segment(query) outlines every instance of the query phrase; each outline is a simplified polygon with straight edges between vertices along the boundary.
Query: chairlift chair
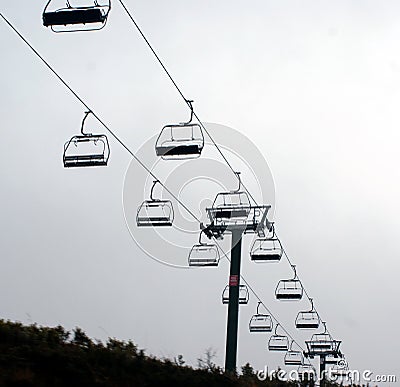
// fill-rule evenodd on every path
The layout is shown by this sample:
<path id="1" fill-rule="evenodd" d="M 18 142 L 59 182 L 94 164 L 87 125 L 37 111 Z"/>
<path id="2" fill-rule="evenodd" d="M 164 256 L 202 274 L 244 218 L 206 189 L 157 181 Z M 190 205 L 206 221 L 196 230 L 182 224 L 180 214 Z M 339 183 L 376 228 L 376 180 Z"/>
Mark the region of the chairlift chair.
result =
<path id="1" fill-rule="evenodd" d="M 251 248 L 250 255 L 252 261 L 257 262 L 280 262 L 283 252 L 281 244 L 279 240 L 275 235 L 274 226 L 272 225 L 272 237 L 256 238 Z"/>
<path id="2" fill-rule="evenodd" d="M 303 364 L 303 355 L 301 351 L 287 351 L 284 358 L 284 363 L 285 365 L 298 366 Z"/>
<path id="3" fill-rule="evenodd" d="M 233 191 L 218 193 L 208 214 L 211 222 L 215 221 L 216 224 L 223 225 L 244 225 L 249 215 L 251 209 L 249 195 L 245 192 L 240 190 L 241 185 L 240 172 L 236 172 L 237 178 L 238 176 L 239 185 L 237 189 Z"/>
<path id="4" fill-rule="evenodd" d="M 252 332 L 271 332 L 273 327 L 273 324 L 271 316 L 267 314 L 260 314 L 259 311 L 259 307 L 261 303 L 262 302 L 258 302 L 256 314 L 251 317 L 249 324 L 249 331 Z"/>
<path id="5" fill-rule="evenodd" d="M 296 272 L 295 265 L 291 265 L 294 271 L 294 278 L 290 279 L 280 280 L 276 288 L 275 294 L 277 299 L 280 300 L 294 301 L 301 300 L 303 295 L 303 288 L 301 283 L 297 276 Z"/>
<path id="6" fill-rule="evenodd" d="M 249 300 L 249 293 L 248 289 L 246 285 L 239 285 L 239 304 L 248 304 Z M 225 304 L 229 304 L 229 294 L 230 286 L 226 285 L 222 294 L 222 303 Z"/>
<path id="7" fill-rule="evenodd" d="M 97 0 L 96 0 L 85 6 L 72 6 L 70 0 L 61 1 L 65 4 L 59 8 L 55 7 L 51 8 L 51 4 L 57 2 L 57 0 L 49 0 L 44 9 L 42 17 L 44 26 L 49 27 L 55 32 L 67 32 L 84 31 L 101 30 L 106 24 L 111 7 L 111 0 L 105 0 L 101 3 Z"/>
<path id="8" fill-rule="evenodd" d="M 327 333 L 317 333 L 319 334 L 312 335 L 310 342 L 309 340 L 309 345 L 310 349 L 314 352 L 320 352 L 331 351 L 332 349 L 333 341 L 331 336 Z"/>
<path id="9" fill-rule="evenodd" d="M 320 352 L 331 351 L 332 349 L 333 341 L 330 335 L 328 334 L 314 334 L 309 342 L 309 344 L 310 348 L 315 352 Z"/>
<path id="10" fill-rule="evenodd" d="M 322 354 L 335 354 L 339 353 L 339 348 L 341 341 L 333 340 L 332 336 L 328 333 L 325 322 L 323 322 L 324 328 L 324 332 L 320 333 L 313 334 L 310 341 L 306 341 L 307 348 L 309 353 L 313 355 Z"/>
<path id="11" fill-rule="evenodd" d="M 286 365 L 295 366 L 299 366 L 303 364 L 304 360 L 303 355 L 301 351 L 296 351 L 292 349 L 293 343 L 293 339 L 292 341 L 289 349 L 286 353 L 284 359 L 284 364 Z"/>
<path id="12" fill-rule="evenodd" d="M 74 136 L 64 144 L 63 161 L 64 167 L 68 168 L 75 167 L 105 166 L 107 165 L 110 153 L 110 149 L 107 137 L 104 135 L 97 135 L 84 132 L 84 126 L 87 116 L 93 112 L 90 111 L 86 112 L 81 125 L 81 135 Z"/>
<path id="13" fill-rule="evenodd" d="M 189 266 L 196 267 L 214 266 L 218 266 L 219 261 L 220 257 L 219 251 L 217 245 L 209 243 L 205 243 L 201 241 L 201 236 L 203 233 L 203 229 L 199 236 L 199 243 L 194 245 L 191 249 L 189 254 L 188 261 Z"/>
<path id="14" fill-rule="evenodd" d="M 151 189 L 150 200 L 146 200 L 142 203 L 138 209 L 136 218 L 137 226 L 140 227 L 152 226 L 157 227 L 168 226 L 172 226 L 174 218 L 174 211 L 172 202 L 169 200 L 154 199 L 153 194 L 154 188 L 159 181 L 155 180 Z"/>
<path id="15" fill-rule="evenodd" d="M 275 324 L 275 331 L 273 335 L 270 338 L 268 342 L 268 350 L 273 351 L 288 351 L 289 347 L 289 341 L 287 336 L 285 335 L 281 335 L 277 334 L 277 330 L 279 326 L 279 324 Z"/>
<path id="16" fill-rule="evenodd" d="M 155 149 L 156 151 L 156 155 L 165 160 L 180 160 L 198 158 L 201 154 L 204 144 L 204 136 L 200 125 L 196 123 L 192 123 L 194 113 L 193 111 L 192 100 L 186 100 L 191 110 L 191 115 L 189 121 L 176 124 L 170 124 L 163 127 L 156 141 Z"/>
<path id="17" fill-rule="evenodd" d="M 308 311 L 300 311 L 297 316 L 295 322 L 295 324 L 296 328 L 301 329 L 317 329 L 319 326 L 320 320 L 318 314 L 315 310 L 313 305 L 313 301 L 314 300 L 310 299 L 311 305 L 311 309 Z"/>

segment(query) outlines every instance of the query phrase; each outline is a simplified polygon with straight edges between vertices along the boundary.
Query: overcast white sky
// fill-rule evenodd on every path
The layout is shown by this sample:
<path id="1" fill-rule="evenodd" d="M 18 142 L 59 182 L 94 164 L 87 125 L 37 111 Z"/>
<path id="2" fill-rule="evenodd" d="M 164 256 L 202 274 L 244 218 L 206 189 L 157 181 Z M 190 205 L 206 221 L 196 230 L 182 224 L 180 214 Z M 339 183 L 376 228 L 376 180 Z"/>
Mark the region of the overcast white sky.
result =
<path id="1" fill-rule="evenodd" d="M 187 96 L 195 100 L 196 110 L 204 121 L 228 125 L 242 132 L 257 146 L 267 160 L 275 180 L 276 198 L 275 223 L 288 252 L 297 265 L 299 274 L 335 338 L 340 339 L 351 368 L 400 376 L 398 361 L 399 281 L 399 206 L 400 46 L 400 2 L 387 0 L 285 1 L 125 1 Z M 220 294 L 227 281 L 228 265 L 224 262 L 215 270 L 176 270 L 159 264 L 145 256 L 132 240 L 125 224 L 121 199 L 124 176 L 131 158 L 113 141 L 109 168 L 66 170 L 62 169 L 62 144 L 78 131 L 84 108 L 67 92 L 7 26 L 0 21 L 1 74 L 0 79 L 0 108 L 2 123 L 0 147 L 1 217 L 0 318 L 50 325 L 81 326 L 90 336 L 105 339 L 108 335 L 132 340 L 149 353 L 171 357 L 181 354 L 193 365 L 207 346 L 217 350 L 217 364 L 224 365 L 226 308 L 220 304 Z M 132 149 L 137 150 L 167 122 L 181 121 L 188 111 L 116 1 L 104 31 L 75 34 L 55 34 L 41 25 L 41 13 L 46 1 L 0 1 L 0 9 Z M 307 302 L 281 305 L 272 295 L 277 281 L 291 274 L 287 265 L 259 266 L 244 258 L 243 273 L 300 342 L 310 335 L 296 332 L 292 324 L 298 310 L 308 308 Z M 267 353 L 265 336 L 251 336 L 247 331 L 248 320 L 256 309 L 255 299 L 241 309 L 238 365 L 248 361 L 257 368 L 279 366 L 283 356 Z"/>

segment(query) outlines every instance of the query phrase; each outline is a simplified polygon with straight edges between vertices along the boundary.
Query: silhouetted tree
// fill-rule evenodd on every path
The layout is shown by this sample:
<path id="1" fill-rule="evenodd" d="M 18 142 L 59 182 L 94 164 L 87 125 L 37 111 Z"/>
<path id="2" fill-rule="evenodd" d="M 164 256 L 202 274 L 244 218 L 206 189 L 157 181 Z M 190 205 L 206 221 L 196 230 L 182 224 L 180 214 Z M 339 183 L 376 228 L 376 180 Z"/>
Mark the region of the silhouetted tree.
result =
<path id="1" fill-rule="evenodd" d="M 222 369 L 213 362 L 213 360 L 216 356 L 216 351 L 211 347 L 210 347 L 205 350 L 204 354 L 204 358 L 202 357 L 197 359 L 198 363 L 198 367 L 201 369 L 206 370 L 210 372 L 217 373 L 222 373 Z"/>
<path id="2" fill-rule="evenodd" d="M 253 378 L 255 375 L 254 368 L 248 363 L 245 364 L 245 365 L 241 367 L 243 377 L 248 378 Z"/>
<path id="3" fill-rule="evenodd" d="M 77 327 L 73 330 L 73 336 L 72 343 L 83 348 L 90 348 L 92 345 L 93 344 L 91 340 L 81 328 Z"/>

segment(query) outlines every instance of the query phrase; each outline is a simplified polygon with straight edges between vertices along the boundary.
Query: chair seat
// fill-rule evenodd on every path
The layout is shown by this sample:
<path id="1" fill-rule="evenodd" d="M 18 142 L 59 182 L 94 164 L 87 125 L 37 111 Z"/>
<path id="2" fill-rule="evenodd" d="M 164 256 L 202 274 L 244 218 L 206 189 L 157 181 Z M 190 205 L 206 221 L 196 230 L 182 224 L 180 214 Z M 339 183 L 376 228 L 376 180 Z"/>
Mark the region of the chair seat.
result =
<path id="1" fill-rule="evenodd" d="M 99 166 L 105 166 L 107 165 L 107 161 L 104 157 L 103 155 L 81 155 L 79 156 L 65 156 L 64 159 L 64 166 L 68 168 L 69 167 L 78 167 Z"/>
<path id="2" fill-rule="evenodd" d="M 272 328 L 273 327 L 267 326 L 269 327 L 263 326 L 265 327 L 250 327 L 250 332 L 271 332 Z"/>
<path id="3" fill-rule="evenodd" d="M 317 323 L 306 323 L 300 322 L 296 324 L 296 327 L 302 329 L 300 328 L 307 329 L 315 329 L 319 327 L 319 324 Z"/>
<path id="4" fill-rule="evenodd" d="M 264 254 L 253 254 L 251 255 L 251 259 L 254 261 L 278 261 L 281 259 L 281 255 L 279 254 L 268 254 L 262 253 Z"/>
<path id="5" fill-rule="evenodd" d="M 316 343 L 312 343 L 310 344 L 311 348 L 316 349 L 327 349 L 331 348 L 332 345 L 330 344 L 322 344 Z"/>
<path id="6" fill-rule="evenodd" d="M 96 23 L 102 23 L 105 21 L 106 17 L 99 8 L 89 8 L 87 9 L 65 9 L 53 12 L 47 12 L 43 14 L 43 25 L 47 27 L 47 26 L 58 25 L 79 24 Z"/>
<path id="7" fill-rule="evenodd" d="M 248 215 L 248 211 L 244 210 L 236 210 L 233 209 L 229 210 L 217 210 L 215 213 L 215 217 L 218 218 L 228 218 L 226 219 L 241 217 L 241 218 L 249 216 Z"/>
<path id="8" fill-rule="evenodd" d="M 293 300 L 297 300 L 302 298 L 302 294 L 282 294 L 278 293 L 276 296 L 277 299 Z"/>
<path id="9" fill-rule="evenodd" d="M 154 217 L 148 218 L 142 217 L 138 217 L 137 222 L 138 226 L 172 226 L 172 222 L 170 218 L 164 217 Z"/>
<path id="10" fill-rule="evenodd" d="M 198 145 L 184 145 L 180 145 L 164 146 L 160 146 L 156 147 L 156 152 L 157 156 L 169 156 L 200 155 L 201 153 L 202 148 Z"/>
<path id="11" fill-rule="evenodd" d="M 214 259 L 206 260 L 208 259 L 190 259 L 189 264 L 189 266 L 218 266 L 218 261 Z"/>
<path id="12" fill-rule="evenodd" d="M 284 362 L 286 366 L 287 365 L 294 365 L 294 366 L 298 365 L 302 365 L 303 364 L 301 360 L 288 360 Z"/>

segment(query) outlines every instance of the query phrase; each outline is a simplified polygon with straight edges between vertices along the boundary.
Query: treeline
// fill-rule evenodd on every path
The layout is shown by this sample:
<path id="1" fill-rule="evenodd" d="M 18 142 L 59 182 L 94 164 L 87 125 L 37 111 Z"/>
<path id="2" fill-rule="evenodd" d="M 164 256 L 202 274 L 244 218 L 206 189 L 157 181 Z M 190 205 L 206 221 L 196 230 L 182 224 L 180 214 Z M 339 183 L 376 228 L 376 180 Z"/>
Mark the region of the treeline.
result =
<path id="1" fill-rule="evenodd" d="M 225 375 L 222 369 L 214 364 L 210 353 L 199 360 L 199 368 L 188 367 L 181 356 L 175 359 L 158 359 L 152 356 L 148 356 L 131 341 L 125 342 L 110 338 L 104 343 L 90 339 L 79 327 L 70 332 L 66 331 L 61 325 L 53 328 L 32 325 L 26 326 L 20 323 L 0 320 L 0 386 L 69 387 L 73 386 L 120 387 L 193 387 L 225 387 L 251 387 L 266 386 L 277 387 L 295 385 L 294 383 L 285 383 L 275 379 L 263 381 L 259 381 L 249 363 L 243 367 L 241 375 Z"/>

